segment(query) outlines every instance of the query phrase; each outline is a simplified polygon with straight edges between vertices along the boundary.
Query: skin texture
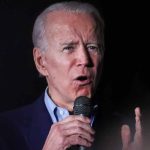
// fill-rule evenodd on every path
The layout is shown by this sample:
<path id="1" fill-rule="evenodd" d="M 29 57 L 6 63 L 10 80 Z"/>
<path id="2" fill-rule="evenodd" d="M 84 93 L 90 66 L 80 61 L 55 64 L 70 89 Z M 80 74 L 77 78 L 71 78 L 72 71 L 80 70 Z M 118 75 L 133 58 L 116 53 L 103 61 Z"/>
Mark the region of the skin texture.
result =
<path id="1" fill-rule="evenodd" d="M 133 141 L 131 141 L 131 134 L 130 127 L 127 125 L 123 125 L 121 129 L 121 134 L 123 147 L 122 150 L 143 150 L 142 145 L 143 144 L 142 137 L 142 131 L 141 120 L 140 122 L 141 115 L 140 108 L 138 107 L 136 108 L 135 109 L 135 133 Z"/>
<path id="2" fill-rule="evenodd" d="M 101 53 L 99 51 L 99 42 L 97 37 L 95 20 L 93 20 L 91 16 L 84 14 L 74 14 L 62 12 L 53 12 L 47 16 L 46 33 L 46 37 L 49 45 L 48 50 L 42 53 L 38 49 L 34 49 L 34 55 L 36 64 L 38 69 L 40 73 L 46 77 L 49 89 L 49 94 L 54 101 L 57 105 L 65 108 L 71 111 L 73 107 L 74 100 L 79 96 L 86 96 L 90 98 L 95 88 L 96 81 L 99 71 L 100 66 L 102 59 Z M 76 79 L 82 76 L 86 77 L 87 79 L 82 81 Z"/>
<path id="3" fill-rule="evenodd" d="M 39 72 L 46 77 L 48 85 L 49 90 L 49 94 L 53 100 L 58 106 L 63 107 L 71 111 L 73 110 L 74 99 L 79 96 L 86 96 L 90 98 L 96 86 L 96 82 L 101 69 L 102 56 L 99 49 L 100 45 L 100 38 L 98 42 L 98 35 L 96 31 L 96 23 L 90 15 L 84 14 L 79 14 L 67 13 L 60 11 L 54 12 L 47 15 L 45 28 L 47 41 L 49 45 L 47 51 L 41 52 L 39 48 L 34 48 L 33 53 L 36 66 Z M 79 116 L 70 116 L 63 120 L 52 125 L 49 133 L 43 148 L 43 150 L 47 150 L 53 148 L 53 150 L 64 150 L 72 145 L 82 145 L 88 147 L 90 146 L 94 139 L 93 137 L 94 133 L 93 129 L 90 126 L 90 121 L 87 117 Z M 87 79 L 85 80 L 78 80 L 79 76 Z"/>
<path id="4" fill-rule="evenodd" d="M 88 147 L 92 146 L 91 145 L 94 140 L 93 134 L 94 136 L 94 131 L 90 126 L 90 121 L 88 118 L 81 116 L 77 116 L 73 115 L 64 119 L 64 120 L 52 125 L 51 129 L 44 145 L 43 150 L 48 150 L 52 148 L 55 150 L 66 150 L 66 148 L 68 148 L 73 145 L 82 145 Z M 57 137 L 57 141 L 56 139 Z"/>
<path id="5" fill-rule="evenodd" d="M 58 12 L 49 13 L 46 18 L 46 26 L 45 24 L 46 36 L 45 34 L 48 44 L 48 49 L 44 52 L 37 48 L 34 48 L 33 52 L 34 58 L 35 63 L 38 70 L 42 75 L 46 77 L 48 85 L 48 89 L 49 95 L 58 106 L 65 108 L 70 111 L 74 110 L 73 109 L 74 100 L 79 96 L 86 96 L 90 98 L 92 95 L 96 86 L 97 79 L 101 73 L 102 56 L 100 51 L 101 39 L 97 38 L 100 37 L 97 33 L 97 27 L 95 21 L 92 16 L 84 13 L 80 14 L 68 13 L 61 11 L 56 11 Z M 71 115 L 63 120 L 52 125 L 42 150 L 49 150 L 53 147 L 53 150 L 64 150 L 73 145 L 82 145 L 88 147 L 90 147 L 94 139 L 94 132 L 90 125 L 90 121 L 87 117 Z M 123 150 L 140 150 L 136 149 L 137 143 L 140 141 L 141 144 L 141 134 L 140 111 L 138 107 L 135 111 L 136 119 L 136 129 L 135 138 L 133 142 L 130 141 L 130 129 L 127 125 L 123 125 L 121 131 L 123 146 Z M 77 80 L 82 78 L 86 80 Z"/>

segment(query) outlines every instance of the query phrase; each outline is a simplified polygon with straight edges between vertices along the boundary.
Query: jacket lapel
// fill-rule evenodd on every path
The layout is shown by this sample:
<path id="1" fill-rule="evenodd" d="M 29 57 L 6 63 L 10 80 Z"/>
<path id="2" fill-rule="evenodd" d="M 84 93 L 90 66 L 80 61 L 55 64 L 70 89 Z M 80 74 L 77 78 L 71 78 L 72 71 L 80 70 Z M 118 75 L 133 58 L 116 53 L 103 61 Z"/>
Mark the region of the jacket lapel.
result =
<path id="1" fill-rule="evenodd" d="M 52 121 L 50 116 L 45 105 L 44 100 L 44 93 L 33 105 L 33 110 L 31 116 L 31 127 L 30 125 L 28 134 L 30 149 L 33 150 L 41 150 L 43 146 L 50 129 L 52 124 Z"/>

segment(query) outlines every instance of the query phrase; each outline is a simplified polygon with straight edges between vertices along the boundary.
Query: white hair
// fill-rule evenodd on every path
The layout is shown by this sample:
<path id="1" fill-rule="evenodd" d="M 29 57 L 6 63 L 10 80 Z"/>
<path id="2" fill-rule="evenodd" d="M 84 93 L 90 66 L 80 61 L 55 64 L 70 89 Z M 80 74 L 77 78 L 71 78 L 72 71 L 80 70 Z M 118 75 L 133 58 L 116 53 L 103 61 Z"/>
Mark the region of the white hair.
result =
<path id="1" fill-rule="evenodd" d="M 42 12 L 37 18 L 34 25 L 33 31 L 33 35 L 32 35 L 34 47 L 36 47 L 43 51 L 45 51 L 48 47 L 48 43 L 45 34 L 46 31 L 45 30 L 46 18 L 47 14 L 48 14 L 55 11 L 62 11 L 74 13 L 86 13 L 92 15 L 95 20 L 96 24 L 97 24 L 98 34 L 101 41 L 102 53 L 104 49 L 104 24 L 103 20 L 98 11 L 95 7 L 88 3 L 79 2 L 73 1 L 69 1 L 67 2 L 62 2 L 56 3 L 52 5 L 51 5 Z"/>

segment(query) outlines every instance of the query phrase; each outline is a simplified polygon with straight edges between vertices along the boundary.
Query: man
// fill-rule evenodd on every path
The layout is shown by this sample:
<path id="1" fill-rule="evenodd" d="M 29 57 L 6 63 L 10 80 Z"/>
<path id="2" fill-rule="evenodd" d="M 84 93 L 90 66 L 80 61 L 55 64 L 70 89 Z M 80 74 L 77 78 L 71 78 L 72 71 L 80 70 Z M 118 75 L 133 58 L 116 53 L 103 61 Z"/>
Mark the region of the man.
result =
<path id="1" fill-rule="evenodd" d="M 89 118 L 78 115 L 69 115 L 69 112 L 73 111 L 74 102 L 77 97 L 81 96 L 85 96 L 89 98 L 94 98 L 94 92 L 96 88 L 101 74 L 104 51 L 104 24 L 100 15 L 96 9 L 89 4 L 78 2 L 71 2 L 63 2 L 52 5 L 41 13 L 36 20 L 33 31 L 33 41 L 34 45 L 33 54 L 36 67 L 40 74 L 46 78 L 48 86 L 45 91 L 45 92 L 35 103 L 20 109 L 10 112 L 2 114 L 0 120 L 1 121 L 0 128 L 0 148 L 3 150 L 10 149 L 21 150 L 25 149 L 28 150 L 64 150 L 75 145 L 81 145 L 85 147 L 91 147 L 93 144 L 95 131 L 90 125 L 91 120 Z M 142 135 L 141 134 L 140 111 L 137 107 L 135 111 L 136 117 L 136 129 L 134 141 L 131 142 L 130 137 L 131 135 L 129 126 L 125 125 L 122 126 L 122 134 L 123 150 L 134 150 L 140 148 Z M 101 147 L 97 147 L 97 149 L 101 149 Z"/>

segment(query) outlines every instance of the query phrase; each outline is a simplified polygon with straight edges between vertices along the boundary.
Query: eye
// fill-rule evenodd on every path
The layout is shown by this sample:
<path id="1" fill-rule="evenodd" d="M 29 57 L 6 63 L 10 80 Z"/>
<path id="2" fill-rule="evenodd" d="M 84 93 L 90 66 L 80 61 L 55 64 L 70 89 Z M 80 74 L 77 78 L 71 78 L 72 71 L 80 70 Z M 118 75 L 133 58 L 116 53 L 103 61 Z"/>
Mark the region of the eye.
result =
<path id="1" fill-rule="evenodd" d="M 91 45 L 87 45 L 87 47 L 88 51 L 93 52 L 99 52 L 99 46 L 95 44 L 89 44 Z"/>
<path id="2" fill-rule="evenodd" d="M 67 46 L 63 48 L 63 51 L 68 52 L 68 53 L 73 51 L 74 50 L 74 46 Z"/>

